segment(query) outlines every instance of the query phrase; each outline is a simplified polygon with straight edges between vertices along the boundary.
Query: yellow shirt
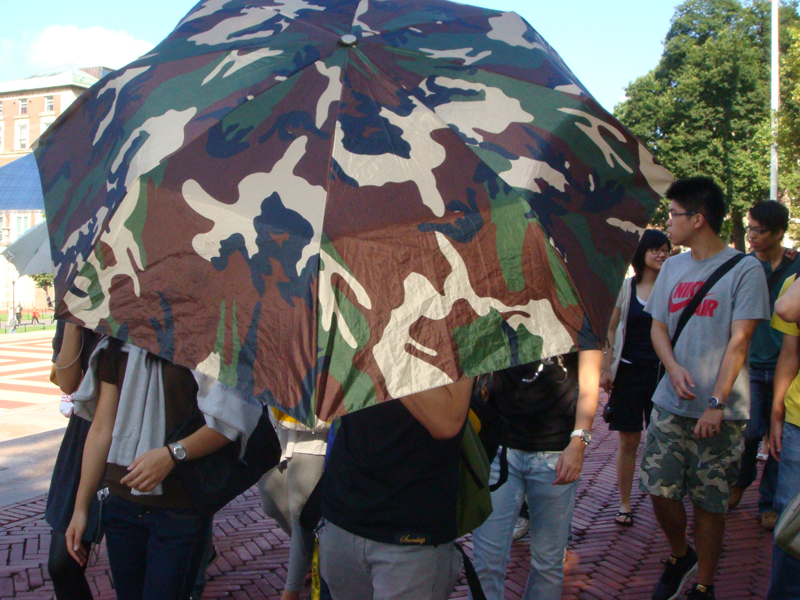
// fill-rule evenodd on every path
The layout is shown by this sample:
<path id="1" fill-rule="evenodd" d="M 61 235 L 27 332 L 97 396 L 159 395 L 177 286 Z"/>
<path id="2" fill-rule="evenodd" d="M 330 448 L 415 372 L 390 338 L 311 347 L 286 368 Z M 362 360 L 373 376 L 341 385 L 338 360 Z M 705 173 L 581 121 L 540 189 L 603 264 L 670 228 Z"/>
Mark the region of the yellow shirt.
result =
<path id="1" fill-rule="evenodd" d="M 785 421 L 794 425 L 800 427 L 800 371 L 790 385 L 784 397 L 785 411 Z M 785 321 L 776 314 L 773 314 L 771 321 L 771 326 L 785 335 L 789 335 L 795 337 L 800 337 L 800 326 L 796 323 L 790 323 Z M 795 274 L 786 279 L 780 291 L 778 298 L 780 298 L 796 279 L 797 275 Z"/>

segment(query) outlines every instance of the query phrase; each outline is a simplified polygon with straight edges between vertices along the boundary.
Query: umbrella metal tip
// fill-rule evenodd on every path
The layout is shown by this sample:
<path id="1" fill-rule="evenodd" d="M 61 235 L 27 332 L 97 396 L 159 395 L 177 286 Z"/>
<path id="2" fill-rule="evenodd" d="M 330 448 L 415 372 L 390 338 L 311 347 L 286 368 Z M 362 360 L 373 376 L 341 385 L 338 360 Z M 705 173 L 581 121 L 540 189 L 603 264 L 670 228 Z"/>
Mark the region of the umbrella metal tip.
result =
<path id="1" fill-rule="evenodd" d="M 355 35 L 349 34 L 342 36 L 338 41 L 339 44 L 346 47 L 355 47 L 357 43 L 358 39 Z"/>

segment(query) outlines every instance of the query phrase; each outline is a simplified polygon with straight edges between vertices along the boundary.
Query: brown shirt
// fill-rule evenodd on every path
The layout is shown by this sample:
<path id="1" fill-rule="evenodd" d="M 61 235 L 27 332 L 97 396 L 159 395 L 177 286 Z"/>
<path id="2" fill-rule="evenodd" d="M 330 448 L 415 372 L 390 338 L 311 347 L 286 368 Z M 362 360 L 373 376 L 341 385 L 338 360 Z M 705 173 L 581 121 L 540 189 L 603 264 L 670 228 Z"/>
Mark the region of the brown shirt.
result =
<path id="1" fill-rule="evenodd" d="M 148 360 L 160 361 L 162 365 L 162 377 L 165 401 L 165 415 L 166 427 L 164 437 L 190 415 L 196 404 L 198 387 L 190 370 L 160 358 L 152 354 L 148 354 Z M 174 473 L 169 475 L 163 482 L 163 495 L 133 495 L 129 487 L 119 482 L 128 473 L 127 466 L 108 463 L 104 483 L 115 495 L 140 504 L 173 508 L 191 508 L 191 503 L 186 493 Z M 109 348 L 100 351 L 98 357 L 98 376 L 101 381 L 113 384 L 121 390 L 126 374 L 128 353 L 121 351 L 121 345 L 113 341 Z"/>

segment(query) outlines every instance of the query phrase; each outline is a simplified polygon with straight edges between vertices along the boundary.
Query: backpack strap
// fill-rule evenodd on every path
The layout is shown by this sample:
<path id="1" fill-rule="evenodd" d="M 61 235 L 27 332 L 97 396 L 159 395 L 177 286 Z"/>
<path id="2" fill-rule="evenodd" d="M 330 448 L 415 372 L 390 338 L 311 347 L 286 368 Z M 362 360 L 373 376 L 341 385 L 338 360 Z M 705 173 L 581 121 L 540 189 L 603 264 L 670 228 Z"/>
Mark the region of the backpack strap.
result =
<path id="1" fill-rule="evenodd" d="M 724 263 L 714 271 L 694 296 L 691 301 L 683 311 L 671 341 L 673 350 L 679 337 L 689 320 L 712 287 L 737 264 L 746 256 L 741 252 Z"/>
<path id="2" fill-rule="evenodd" d="M 471 560 L 465 552 L 461 544 L 457 542 L 454 542 L 455 546 L 459 551 L 462 554 L 465 574 L 471 594 L 473 600 L 486 600 L 479 578 Z"/>
<path id="3" fill-rule="evenodd" d="M 507 481 L 508 475 L 507 446 L 504 441 L 501 446 L 499 455 L 500 465 L 500 470 L 498 479 L 494 484 L 490 484 L 489 487 L 490 492 L 495 491 Z"/>

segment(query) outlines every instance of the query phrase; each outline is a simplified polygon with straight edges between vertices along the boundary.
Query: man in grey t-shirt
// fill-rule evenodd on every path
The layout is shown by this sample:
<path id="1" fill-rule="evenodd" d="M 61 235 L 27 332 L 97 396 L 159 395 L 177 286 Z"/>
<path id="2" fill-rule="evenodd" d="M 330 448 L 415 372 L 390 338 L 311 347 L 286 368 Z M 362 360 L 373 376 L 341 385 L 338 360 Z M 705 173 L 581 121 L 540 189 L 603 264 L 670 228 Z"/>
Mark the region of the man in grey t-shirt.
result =
<path id="1" fill-rule="evenodd" d="M 714 575 L 722 546 L 729 489 L 736 481 L 743 444 L 743 431 L 749 415 L 749 377 L 745 363 L 749 341 L 759 320 L 770 318 L 766 283 L 760 263 L 752 257 L 745 257 L 715 284 L 690 319 L 673 349 L 671 339 L 684 308 L 716 269 L 739 253 L 726 245 L 719 235 L 726 209 L 722 190 L 710 178 L 697 177 L 674 182 L 666 193 L 671 202 L 667 225 L 673 244 L 687 246 L 692 251 L 666 260 L 645 309 L 653 318 L 651 334 L 653 345 L 667 372 L 653 395 L 654 408 L 647 434 L 641 468 L 641 488 L 651 495 L 655 513 L 673 551 L 653 592 L 653 600 L 671 600 L 677 597 L 686 581 L 697 571 L 697 582 L 687 597 L 694 600 L 714 598 Z M 694 506 L 696 554 L 686 540 L 687 515 L 682 500 L 687 493 Z"/>

